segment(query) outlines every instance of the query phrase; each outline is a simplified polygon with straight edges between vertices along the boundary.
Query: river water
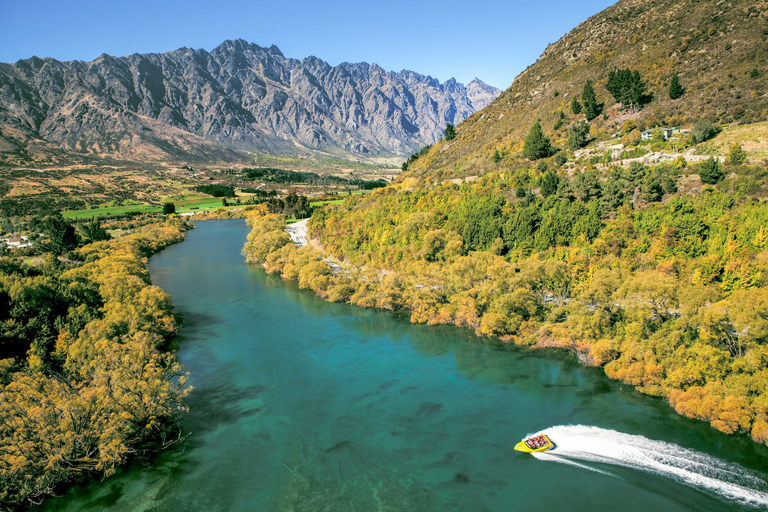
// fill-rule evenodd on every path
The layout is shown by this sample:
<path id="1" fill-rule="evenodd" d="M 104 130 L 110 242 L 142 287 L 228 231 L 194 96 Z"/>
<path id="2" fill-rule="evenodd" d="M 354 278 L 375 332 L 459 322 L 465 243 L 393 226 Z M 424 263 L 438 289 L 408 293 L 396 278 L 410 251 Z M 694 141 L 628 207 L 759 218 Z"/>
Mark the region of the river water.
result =
<path id="1" fill-rule="evenodd" d="M 411 325 L 404 315 L 324 302 L 310 293 L 246 264 L 240 252 L 249 228 L 241 221 L 206 221 L 187 234 L 187 240 L 151 258 L 149 266 L 153 282 L 168 291 L 184 318 L 179 357 L 192 373 L 190 383 L 195 386 L 183 424 L 190 438 L 144 465 L 136 463 L 109 479 L 90 482 L 44 504 L 45 511 L 480 511 L 617 510 L 628 511 L 751 510 L 768 508 L 768 451 L 747 439 L 720 434 L 705 424 L 679 417 L 664 403 L 606 378 L 601 370 L 583 367 L 569 354 L 513 348 L 489 343 L 460 328 Z M 547 431 L 559 446 L 555 451 L 535 456 L 514 451 L 513 445 L 528 433 Z"/>

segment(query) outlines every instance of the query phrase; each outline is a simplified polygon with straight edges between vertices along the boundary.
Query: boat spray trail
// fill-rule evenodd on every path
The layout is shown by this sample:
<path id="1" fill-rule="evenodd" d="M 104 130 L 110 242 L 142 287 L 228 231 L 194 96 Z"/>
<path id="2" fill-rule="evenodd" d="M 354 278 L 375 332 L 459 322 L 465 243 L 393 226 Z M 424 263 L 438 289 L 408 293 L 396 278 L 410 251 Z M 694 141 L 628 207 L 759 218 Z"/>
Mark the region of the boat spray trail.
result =
<path id="1" fill-rule="evenodd" d="M 553 439 L 557 446 L 554 451 L 533 455 L 540 460 L 553 461 L 584 467 L 583 464 L 574 463 L 574 460 L 616 465 L 672 478 L 693 487 L 715 493 L 725 498 L 756 507 L 768 507 L 768 483 L 765 476 L 734 463 L 729 463 L 708 455 L 681 447 L 677 445 L 592 426 L 572 425 L 568 426 L 556 426 L 540 431 Z"/>

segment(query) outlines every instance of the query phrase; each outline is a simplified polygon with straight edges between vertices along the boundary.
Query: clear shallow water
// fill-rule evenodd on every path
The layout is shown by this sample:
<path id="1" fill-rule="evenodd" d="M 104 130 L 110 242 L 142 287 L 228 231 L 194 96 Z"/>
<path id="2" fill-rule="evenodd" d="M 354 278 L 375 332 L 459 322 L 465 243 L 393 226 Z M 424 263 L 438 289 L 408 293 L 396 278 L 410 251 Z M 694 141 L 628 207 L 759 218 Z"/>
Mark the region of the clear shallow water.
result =
<path id="1" fill-rule="evenodd" d="M 185 318 L 179 355 L 191 372 L 194 387 L 184 425 L 190 439 L 159 456 L 151 467 L 135 464 L 114 477 L 84 485 L 46 503 L 45 511 L 348 511 L 731 510 L 768 508 L 768 452 L 750 441 L 717 433 L 706 425 L 676 416 L 666 404 L 608 380 L 600 370 L 584 368 L 567 355 L 487 344 L 462 329 L 411 325 L 404 316 L 329 303 L 244 263 L 240 252 L 249 228 L 241 221 L 208 221 L 187 234 L 187 240 L 151 258 L 149 267 L 154 283 L 168 291 Z M 513 445 L 528 433 L 548 431 L 560 448 L 537 457 L 513 451 Z"/>

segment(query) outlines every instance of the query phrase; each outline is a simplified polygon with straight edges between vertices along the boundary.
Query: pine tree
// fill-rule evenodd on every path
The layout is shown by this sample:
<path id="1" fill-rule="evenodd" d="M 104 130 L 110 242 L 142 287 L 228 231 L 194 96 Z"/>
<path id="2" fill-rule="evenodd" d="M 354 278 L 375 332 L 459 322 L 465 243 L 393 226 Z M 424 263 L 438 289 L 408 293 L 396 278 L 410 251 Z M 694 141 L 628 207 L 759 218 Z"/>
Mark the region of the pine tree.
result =
<path id="1" fill-rule="evenodd" d="M 612 95 L 615 99 L 625 107 L 640 108 L 649 101 L 649 97 L 646 93 L 646 85 L 642 80 L 639 72 L 628 68 L 624 69 L 620 69 L 609 72 L 606 88 Z"/>
<path id="2" fill-rule="evenodd" d="M 590 80 L 588 79 L 583 88 L 581 99 L 582 99 L 583 110 L 588 122 L 599 116 L 602 111 L 603 105 L 602 103 L 597 103 L 594 89 Z"/>
<path id="3" fill-rule="evenodd" d="M 556 193 L 558 189 L 560 184 L 560 180 L 557 174 L 551 171 L 549 171 L 543 175 L 540 185 L 540 191 L 542 196 L 546 198 Z"/>
<path id="4" fill-rule="evenodd" d="M 450 141 L 454 139 L 456 137 L 456 133 L 455 129 L 453 125 L 449 123 L 449 124 L 446 125 L 445 132 L 445 137 L 446 141 Z"/>
<path id="5" fill-rule="evenodd" d="M 679 98 L 683 95 L 685 91 L 684 87 L 680 84 L 678 75 L 676 73 L 670 81 L 668 92 L 670 98 L 674 100 Z"/>
<path id="6" fill-rule="evenodd" d="M 579 123 L 575 123 L 569 128 L 568 141 L 569 149 L 576 150 L 581 148 L 587 145 L 589 141 L 590 128 L 588 123 L 582 121 Z"/>
<path id="7" fill-rule="evenodd" d="M 530 160 L 535 160 L 549 156 L 551 153 L 551 149 L 550 140 L 543 133 L 540 123 L 537 120 L 531 128 L 529 133 L 526 137 L 523 151 L 523 155 Z"/>
<path id="8" fill-rule="evenodd" d="M 571 109 L 573 113 L 577 115 L 581 113 L 582 109 L 582 106 L 577 97 L 574 97 L 571 102 Z"/>
<path id="9" fill-rule="evenodd" d="M 713 156 L 699 165 L 699 175 L 703 183 L 713 185 L 719 182 L 725 177 L 725 173 L 719 163 Z"/>

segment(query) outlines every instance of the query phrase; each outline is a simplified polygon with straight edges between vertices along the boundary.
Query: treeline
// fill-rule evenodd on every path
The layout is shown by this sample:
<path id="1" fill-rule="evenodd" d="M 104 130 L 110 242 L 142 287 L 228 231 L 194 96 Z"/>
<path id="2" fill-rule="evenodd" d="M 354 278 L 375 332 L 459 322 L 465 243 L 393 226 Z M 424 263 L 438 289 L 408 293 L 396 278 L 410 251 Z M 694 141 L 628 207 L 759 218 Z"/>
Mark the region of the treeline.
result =
<path id="1" fill-rule="evenodd" d="M 217 184 L 208 184 L 206 185 L 200 185 L 195 187 L 195 191 L 213 196 L 214 197 L 221 197 L 230 198 L 235 197 L 235 192 L 233 187 L 225 185 Z"/>
<path id="2" fill-rule="evenodd" d="M 311 248 L 296 249 L 282 229 L 284 222 L 280 216 L 252 217 L 253 230 L 243 251 L 251 262 L 259 263 L 330 300 L 410 312 L 412 322 L 464 326 L 511 343 L 568 349 L 586 364 L 604 367 L 607 374 L 652 395 L 665 397 L 680 414 L 708 421 L 723 433 L 746 432 L 757 442 L 768 444 L 768 208 L 766 202 L 740 197 L 707 186 L 698 197 L 674 195 L 674 173 L 668 166 L 636 166 L 630 170 L 613 169 L 602 175 L 590 171 L 571 177 L 529 169 L 513 173 L 491 173 L 471 184 L 421 187 L 413 180 L 321 209 L 311 219 L 311 233 L 321 240 L 326 250 L 350 269 L 335 275 Z"/>
<path id="3" fill-rule="evenodd" d="M 235 175 L 250 181 L 261 181 L 266 183 L 283 184 L 306 184 L 318 186 L 336 185 L 339 186 L 353 186 L 363 190 L 370 190 L 386 186 L 385 180 L 365 180 L 358 178 L 348 179 L 330 175 L 322 175 L 310 172 L 295 171 L 275 168 L 244 168 L 240 171 L 231 170 L 225 171 L 230 175 Z M 249 190 L 247 188 L 242 191 Z"/>
<path id="4" fill-rule="evenodd" d="M 276 168 L 243 168 L 239 173 L 243 178 L 253 181 L 261 181 L 269 183 L 286 184 L 293 184 L 304 183 L 316 185 L 341 184 L 346 184 L 348 180 L 336 176 L 326 175 L 320 175 L 315 173 L 289 170 Z"/>
<path id="5" fill-rule="evenodd" d="M 0 258 L 0 508 L 7 509 L 39 502 L 56 491 L 58 486 L 94 474 L 108 475 L 128 459 L 167 443 L 178 436 L 177 418 L 189 389 L 185 385 L 185 371 L 168 350 L 168 340 L 176 333 L 177 325 L 169 295 L 151 283 L 145 264 L 146 258 L 169 244 L 181 241 L 188 225 L 177 219 L 138 228 L 138 232 L 115 240 L 95 242 L 70 252 L 67 260 L 61 261 L 50 253 L 41 266 L 28 266 L 13 258 Z"/>

